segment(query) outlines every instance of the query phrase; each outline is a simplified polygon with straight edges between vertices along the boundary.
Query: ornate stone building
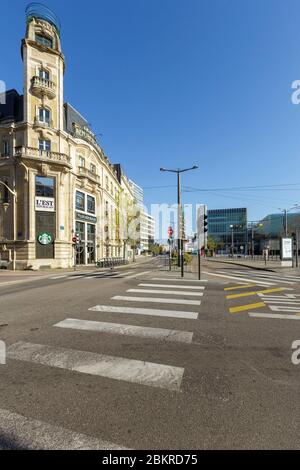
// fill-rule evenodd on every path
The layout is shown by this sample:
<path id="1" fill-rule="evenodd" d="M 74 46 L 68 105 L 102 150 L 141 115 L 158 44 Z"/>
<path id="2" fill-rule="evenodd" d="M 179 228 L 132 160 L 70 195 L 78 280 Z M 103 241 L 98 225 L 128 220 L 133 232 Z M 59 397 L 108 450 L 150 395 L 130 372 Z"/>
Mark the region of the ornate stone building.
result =
<path id="1" fill-rule="evenodd" d="M 119 165 L 113 165 L 105 154 L 85 119 L 69 104 L 64 102 L 64 84 L 65 62 L 61 47 L 59 21 L 53 13 L 41 5 L 32 4 L 26 9 L 27 20 L 26 35 L 22 41 L 21 52 L 24 68 L 24 95 L 20 95 L 14 90 L 6 91 L 5 103 L 0 105 L 0 260 L 5 260 L 10 268 L 24 269 L 31 267 L 38 269 L 45 266 L 57 267 L 71 267 L 74 262 L 74 250 L 72 239 L 77 232 L 80 238 L 80 246 L 76 254 L 78 264 L 91 264 L 103 257 L 115 257 L 130 256 L 131 250 L 127 235 L 126 207 L 133 201 L 132 190 Z"/>

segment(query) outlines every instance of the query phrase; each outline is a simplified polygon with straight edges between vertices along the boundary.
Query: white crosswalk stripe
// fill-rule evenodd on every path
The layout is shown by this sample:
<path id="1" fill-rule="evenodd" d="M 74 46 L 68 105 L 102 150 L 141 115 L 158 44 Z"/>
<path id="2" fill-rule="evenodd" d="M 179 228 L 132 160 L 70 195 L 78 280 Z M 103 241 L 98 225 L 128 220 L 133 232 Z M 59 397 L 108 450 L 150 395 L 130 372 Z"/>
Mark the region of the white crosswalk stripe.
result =
<path id="1" fill-rule="evenodd" d="M 144 287 L 151 287 L 168 288 L 172 288 L 176 287 L 176 289 L 184 289 L 199 290 L 203 290 L 206 288 L 203 286 L 186 286 L 188 285 L 181 286 L 183 285 L 176 286 L 169 284 L 156 284 L 140 283 L 139 286 Z"/>
<path id="2" fill-rule="evenodd" d="M 193 305 L 201 305 L 201 301 L 194 300 L 176 299 L 157 298 L 145 297 L 140 297 L 122 296 L 119 295 L 112 297 L 112 301 L 113 300 L 137 302 L 162 303 L 174 304 Z"/>
<path id="3" fill-rule="evenodd" d="M 101 305 L 97 305 L 89 309 L 89 310 L 93 311 L 102 312 L 124 314 L 143 315 L 152 316 L 167 317 L 174 318 L 191 319 L 196 320 L 198 317 L 198 313 L 189 311 L 168 310 L 154 309 L 141 308 L 129 307 L 109 306 Z"/>
<path id="4" fill-rule="evenodd" d="M 65 428 L 38 420 L 30 418 L 24 416 L 4 409 L 0 409 L 0 435 L 8 437 L 4 440 L 0 438 L 0 450 L 18 449 L 33 450 L 129 450 L 125 448 L 113 443 L 69 430 Z"/>
<path id="5" fill-rule="evenodd" d="M 155 294 L 174 295 L 193 296 L 203 297 L 203 293 L 194 292 L 186 291 L 180 291 L 180 292 L 172 290 L 168 290 L 150 289 L 141 289 L 135 288 L 137 289 L 132 288 L 134 289 L 128 289 L 127 292 L 140 293 Z"/>
<path id="6" fill-rule="evenodd" d="M 151 278 L 151 280 L 160 281 L 185 282 L 196 282 L 198 283 L 203 282 L 205 283 L 209 281 L 207 280 L 189 279 L 175 278 L 169 277 L 171 278 L 155 277 L 153 278 Z"/>
<path id="7" fill-rule="evenodd" d="M 247 314 L 251 317 L 261 318 L 278 319 L 296 320 L 300 320 L 300 316 L 299 316 L 292 314 L 278 314 L 264 313 L 260 313 L 250 312 Z"/>
<path id="8" fill-rule="evenodd" d="M 282 280 L 288 280 L 298 282 L 300 281 L 300 278 L 298 277 L 287 275 L 283 273 L 271 272 L 263 272 L 263 274 L 260 270 L 259 272 L 255 271 L 253 272 L 251 272 L 251 276 L 268 278 L 273 279 Z M 245 271 L 234 270 L 232 272 L 240 274 L 245 274 Z"/>
<path id="9" fill-rule="evenodd" d="M 267 281 L 272 280 L 270 281 L 280 283 L 292 285 L 296 282 L 293 280 L 289 280 L 286 278 L 282 276 L 274 275 L 269 275 L 257 273 L 249 273 L 251 274 L 247 274 L 256 282 L 262 280 L 262 281 L 266 280 Z M 240 271 L 232 271 L 235 275 L 245 274 L 244 272 Z"/>
<path id="10" fill-rule="evenodd" d="M 283 305 L 273 305 L 269 304 L 268 307 L 273 311 L 291 312 L 296 312 L 300 313 L 300 304 L 299 307 L 295 306 Z"/>
<path id="11" fill-rule="evenodd" d="M 67 277 L 67 275 L 59 275 L 61 276 L 56 276 L 49 278 L 53 280 L 59 279 L 62 279 Z"/>
<path id="12" fill-rule="evenodd" d="M 220 271 L 216 272 L 218 273 L 205 272 L 205 271 L 202 273 L 206 274 L 210 276 L 219 277 L 227 279 L 231 279 L 239 281 L 243 281 L 247 283 L 254 283 L 254 279 L 249 277 L 244 277 L 236 275 L 235 276 L 229 275 Z M 258 281 L 255 280 L 255 284 L 263 286 L 275 286 L 277 283 L 272 282 Z"/>
<path id="13" fill-rule="evenodd" d="M 68 370 L 112 379 L 126 381 L 156 387 L 163 388 L 174 391 L 179 391 L 184 372 L 184 368 L 161 364 L 117 357 L 82 351 L 31 343 L 21 342 L 11 345 L 8 349 L 8 359 L 11 359 L 39 364 Z"/>
<path id="14" fill-rule="evenodd" d="M 142 276 L 147 274 L 151 271 L 145 271 L 143 272 L 127 276 L 124 276 L 125 279 L 134 279 L 134 278 Z"/>
<path id="15" fill-rule="evenodd" d="M 54 325 L 54 326 L 62 328 L 79 329 L 77 330 L 93 331 L 124 336 L 132 336 L 158 339 L 173 342 L 191 343 L 193 336 L 192 332 L 174 330 L 159 328 L 155 328 L 145 327 L 123 324 L 93 321 L 74 319 L 68 318 Z"/>

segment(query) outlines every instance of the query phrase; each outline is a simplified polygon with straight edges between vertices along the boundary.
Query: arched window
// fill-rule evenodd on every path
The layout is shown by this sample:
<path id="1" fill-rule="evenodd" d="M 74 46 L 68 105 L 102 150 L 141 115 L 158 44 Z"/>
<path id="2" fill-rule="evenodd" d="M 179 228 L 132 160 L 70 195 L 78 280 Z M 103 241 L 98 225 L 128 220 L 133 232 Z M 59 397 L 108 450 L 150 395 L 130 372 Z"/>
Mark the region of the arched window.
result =
<path id="1" fill-rule="evenodd" d="M 44 46 L 49 48 L 53 48 L 53 43 L 52 39 L 45 36 L 39 33 L 36 33 L 35 35 L 35 39 L 37 43 Z"/>
<path id="2" fill-rule="evenodd" d="M 40 78 L 44 79 L 49 80 L 50 76 L 49 71 L 43 68 L 40 68 L 39 71 L 39 78 Z"/>
<path id="3" fill-rule="evenodd" d="M 51 120 L 51 116 L 50 111 L 49 109 L 41 107 L 40 109 L 39 107 L 39 111 L 38 118 L 40 123 L 44 123 L 50 125 Z"/>

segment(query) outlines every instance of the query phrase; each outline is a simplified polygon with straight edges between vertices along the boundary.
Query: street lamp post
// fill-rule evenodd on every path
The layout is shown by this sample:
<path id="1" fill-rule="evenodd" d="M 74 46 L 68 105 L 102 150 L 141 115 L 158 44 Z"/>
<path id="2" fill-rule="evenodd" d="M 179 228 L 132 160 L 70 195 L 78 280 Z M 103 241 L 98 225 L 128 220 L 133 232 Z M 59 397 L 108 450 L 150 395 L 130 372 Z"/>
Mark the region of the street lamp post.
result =
<path id="1" fill-rule="evenodd" d="M 17 269 L 16 268 L 16 199 L 17 193 L 13 190 L 4 182 L 0 180 L 0 184 L 11 194 L 12 194 L 13 198 L 13 243 L 14 241 L 13 248 L 13 270 Z M 10 203 L 9 200 L 4 200 L 2 203 L 5 212 L 8 208 Z"/>
<path id="2" fill-rule="evenodd" d="M 160 168 L 160 171 L 165 172 L 177 173 L 177 194 L 178 214 L 178 266 L 181 267 L 181 277 L 185 276 L 184 275 L 184 266 L 183 251 L 182 228 L 182 217 L 181 194 L 181 173 L 196 169 L 198 169 L 198 165 L 194 165 L 194 166 L 189 168 L 183 169 L 176 169 L 178 170 L 172 169 Z"/>
<path id="3" fill-rule="evenodd" d="M 232 259 L 234 255 L 234 225 L 230 225 L 231 231 L 231 249 Z"/>
<path id="4" fill-rule="evenodd" d="M 257 223 L 252 221 L 251 224 L 251 255 L 253 260 L 254 258 L 254 230 L 255 228 L 259 228 L 263 227 L 263 224 L 261 223 Z"/>
<path id="5" fill-rule="evenodd" d="M 280 210 L 283 214 L 283 223 L 285 235 L 286 238 L 288 235 L 288 218 L 287 214 L 291 211 L 299 208 L 300 207 L 299 204 L 294 204 L 290 209 L 282 208 L 277 209 Z"/>

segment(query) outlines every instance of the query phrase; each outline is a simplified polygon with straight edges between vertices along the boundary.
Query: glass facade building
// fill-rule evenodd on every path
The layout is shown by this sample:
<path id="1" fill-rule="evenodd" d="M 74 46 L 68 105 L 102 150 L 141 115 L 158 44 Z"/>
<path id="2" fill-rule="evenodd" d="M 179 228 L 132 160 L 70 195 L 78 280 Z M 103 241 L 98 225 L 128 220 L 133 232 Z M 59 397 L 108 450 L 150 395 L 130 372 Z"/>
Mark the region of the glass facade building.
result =
<path id="1" fill-rule="evenodd" d="M 212 237 L 217 244 L 217 248 L 216 252 L 219 253 L 229 254 L 232 250 L 232 244 L 234 253 L 247 254 L 248 237 L 247 228 L 247 208 L 230 208 L 228 209 L 218 209 L 208 210 L 207 214 L 208 216 L 208 236 Z"/>

